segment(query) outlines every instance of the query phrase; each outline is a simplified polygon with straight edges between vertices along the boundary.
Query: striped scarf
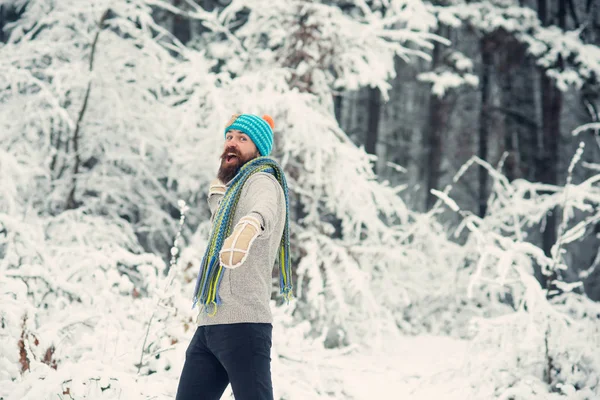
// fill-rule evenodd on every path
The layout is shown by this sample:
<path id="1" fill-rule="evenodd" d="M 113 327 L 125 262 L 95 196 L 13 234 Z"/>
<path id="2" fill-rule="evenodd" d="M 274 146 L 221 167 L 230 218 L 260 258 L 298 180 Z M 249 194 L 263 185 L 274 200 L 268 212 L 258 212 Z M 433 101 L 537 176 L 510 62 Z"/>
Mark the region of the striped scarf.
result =
<path id="1" fill-rule="evenodd" d="M 272 158 L 261 156 L 245 163 L 240 170 L 232 180 L 215 214 L 213 226 L 209 243 L 204 255 L 194 292 L 193 308 L 199 301 L 206 312 L 212 304 L 214 309 L 211 315 L 215 314 L 218 306 L 221 302 L 218 292 L 224 270 L 219 261 L 219 252 L 225 239 L 230 235 L 233 228 L 233 217 L 243 186 L 249 177 L 259 172 L 272 173 L 281 185 L 285 196 L 286 214 L 285 225 L 279 250 L 279 260 L 280 292 L 288 302 L 292 295 L 292 281 L 290 257 L 289 222 L 289 212 L 288 189 L 283 169 Z"/>

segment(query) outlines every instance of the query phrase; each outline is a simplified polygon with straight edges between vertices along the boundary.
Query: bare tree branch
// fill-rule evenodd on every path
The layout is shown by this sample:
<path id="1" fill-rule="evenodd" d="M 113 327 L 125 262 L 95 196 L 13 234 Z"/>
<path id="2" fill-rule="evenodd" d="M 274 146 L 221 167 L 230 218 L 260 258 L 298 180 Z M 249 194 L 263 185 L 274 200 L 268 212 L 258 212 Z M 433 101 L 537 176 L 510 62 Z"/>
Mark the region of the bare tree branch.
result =
<path id="1" fill-rule="evenodd" d="M 66 209 L 73 209 L 77 207 L 77 203 L 75 199 L 75 193 L 77 181 L 77 175 L 79 172 L 81 162 L 81 158 L 79 152 L 79 145 L 81 124 L 87 109 L 88 102 L 92 84 L 91 78 L 90 77 L 82 106 L 78 118 L 72 140 L 73 144 L 73 149 L 75 157 L 75 163 L 73 171 L 71 189 L 67 201 Z M 102 15 L 99 22 L 97 31 L 92 45 L 89 66 L 89 72 L 93 72 L 93 67 L 94 59 L 100 32 L 102 31 L 104 24 L 110 10 L 108 8 Z"/>

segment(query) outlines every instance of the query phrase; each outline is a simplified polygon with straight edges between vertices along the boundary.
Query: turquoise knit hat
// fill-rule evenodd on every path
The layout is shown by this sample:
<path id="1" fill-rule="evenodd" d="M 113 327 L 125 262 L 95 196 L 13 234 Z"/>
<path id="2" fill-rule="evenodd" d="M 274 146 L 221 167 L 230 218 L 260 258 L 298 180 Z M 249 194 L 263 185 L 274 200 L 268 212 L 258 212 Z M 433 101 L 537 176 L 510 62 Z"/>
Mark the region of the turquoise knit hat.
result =
<path id="1" fill-rule="evenodd" d="M 253 142 L 262 156 L 266 156 L 270 154 L 273 146 L 273 135 L 274 123 L 272 118 L 266 114 L 262 118 L 251 114 L 236 114 L 232 116 L 225 129 L 225 136 L 229 130 L 238 130 L 248 135 Z"/>

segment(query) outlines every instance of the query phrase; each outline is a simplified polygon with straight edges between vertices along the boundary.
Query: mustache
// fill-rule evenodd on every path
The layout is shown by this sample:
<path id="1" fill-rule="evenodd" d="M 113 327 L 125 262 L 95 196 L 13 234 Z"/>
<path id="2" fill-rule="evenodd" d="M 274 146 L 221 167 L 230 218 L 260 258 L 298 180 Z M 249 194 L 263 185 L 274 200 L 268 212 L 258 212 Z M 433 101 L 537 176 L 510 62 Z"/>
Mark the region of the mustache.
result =
<path id="1" fill-rule="evenodd" d="M 241 158 L 241 155 L 237 149 L 232 147 L 229 147 L 225 149 L 221 155 L 220 158 L 223 159 L 230 153 L 236 154 L 235 155 L 239 158 Z"/>

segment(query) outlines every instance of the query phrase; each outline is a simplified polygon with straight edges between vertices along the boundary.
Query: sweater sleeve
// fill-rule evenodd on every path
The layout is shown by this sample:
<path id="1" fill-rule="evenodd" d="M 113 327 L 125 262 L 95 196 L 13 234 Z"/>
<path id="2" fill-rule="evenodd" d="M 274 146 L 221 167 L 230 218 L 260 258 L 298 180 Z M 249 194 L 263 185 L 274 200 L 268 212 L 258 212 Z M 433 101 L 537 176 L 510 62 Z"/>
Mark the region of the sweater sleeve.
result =
<path id="1" fill-rule="evenodd" d="M 227 188 L 220 180 L 216 179 L 210 183 L 208 192 L 207 196 L 207 200 L 211 216 L 210 220 L 214 222 L 214 217 L 217 210 L 224 196 L 225 192 Z"/>
<path id="2" fill-rule="evenodd" d="M 247 193 L 245 195 L 250 205 L 250 210 L 248 215 L 257 218 L 260 223 L 262 231 L 259 235 L 270 235 L 275 225 L 279 219 L 279 213 L 285 212 L 285 198 L 282 187 L 279 183 L 272 175 L 265 173 L 257 173 L 250 178 L 246 184 Z"/>
<path id="3" fill-rule="evenodd" d="M 211 222 L 214 218 L 214 216 L 217 209 L 220 203 L 220 202 L 224 196 L 223 194 L 210 194 L 207 198 L 207 200 L 211 215 Z"/>

